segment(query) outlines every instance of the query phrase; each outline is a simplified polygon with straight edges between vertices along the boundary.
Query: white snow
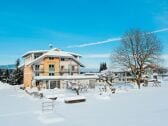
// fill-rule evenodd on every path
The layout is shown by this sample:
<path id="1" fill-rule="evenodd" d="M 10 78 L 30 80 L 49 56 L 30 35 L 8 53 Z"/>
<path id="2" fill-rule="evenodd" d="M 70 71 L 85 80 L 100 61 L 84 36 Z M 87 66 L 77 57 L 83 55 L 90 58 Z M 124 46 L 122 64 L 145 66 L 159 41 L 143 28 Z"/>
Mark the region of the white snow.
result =
<path id="1" fill-rule="evenodd" d="M 42 112 L 42 102 L 46 99 L 41 99 L 35 98 L 26 94 L 24 90 L 20 90 L 18 86 L 8 86 L 10 85 L 0 83 L 0 126 L 49 126 L 98 126 L 168 126 L 168 120 L 167 118 L 168 114 L 168 82 L 162 82 L 162 87 L 144 87 L 140 90 L 139 90 L 130 84 L 126 85 L 119 85 L 116 94 L 112 94 L 108 92 L 100 95 L 98 89 L 88 90 L 88 92 L 84 92 L 80 93 L 80 97 L 84 96 L 86 98 L 86 102 L 73 104 L 66 104 L 62 101 L 67 97 L 75 97 L 76 93 L 72 91 L 68 90 L 58 90 L 50 91 L 44 90 L 45 95 L 55 95 L 59 97 L 54 103 L 55 107 L 53 112 Z"/>
<path id="2" fill-rule="evenodd" d="M 7 89 L 11 87 L 11 86 L 5 83 L 0 82 L 0 90 Z"/>
<path id="3" fill-rule="evenodd" d="M 38 116 L 38 120 L 44 124 L 51 124 L 61 122 L 65 121 L 64 120 L 64 118 L 58 115 L 56 115 L 52 113 L 46 113 L 48 114 L 44 113 L 41 113 L 39 117 Z"/>
<path id="4" fill-rule="evenodd" d="M 67 101 L 72 100 L 85 99 L 87 99 L 83 96 L 75 96 L 71 97 L 66 97 L 65 100 Z"/>
<path id="5" fill-rule="evenodd" d="M 66 75 L 64 76 L 36 76 L 35 79 L 38 80 L 44 80 L 42 79 L 46 80 L 50 80 L 52 79 L 56 80 L 54 79 L 63 80 L 73 80 L 80 79 L 78 80 L 83 79 L 81 80 L 88 79 L 86 80 L 91 79 L 98 79 L 98 76 L 96 75 L 88 76 L 90 75 Z"/>

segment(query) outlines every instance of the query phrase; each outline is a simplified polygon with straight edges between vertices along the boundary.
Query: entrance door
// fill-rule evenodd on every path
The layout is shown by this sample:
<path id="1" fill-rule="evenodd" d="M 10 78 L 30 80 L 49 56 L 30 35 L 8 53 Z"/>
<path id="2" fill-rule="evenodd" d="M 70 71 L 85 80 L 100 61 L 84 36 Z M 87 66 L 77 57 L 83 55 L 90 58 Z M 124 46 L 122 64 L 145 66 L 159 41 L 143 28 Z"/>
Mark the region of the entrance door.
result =
<path id="1" fill-rule="evenodd" d="M 50 89 L 52 89 L 56 88 L 56 81 L 50 81 Z"/>
<path id="2" fill-rule="evenodd" d="M 60 88 L 60 81 L 50 81 L 50 89 L 59 88 Z"/>

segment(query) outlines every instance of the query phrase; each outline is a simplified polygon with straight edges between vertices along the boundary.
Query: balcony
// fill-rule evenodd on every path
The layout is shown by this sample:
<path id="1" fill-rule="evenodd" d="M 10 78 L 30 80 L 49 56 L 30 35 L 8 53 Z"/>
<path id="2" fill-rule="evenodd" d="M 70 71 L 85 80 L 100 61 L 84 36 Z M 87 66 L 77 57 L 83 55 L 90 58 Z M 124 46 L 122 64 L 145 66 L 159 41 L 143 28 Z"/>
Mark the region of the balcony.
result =
<path id="1" fill-rule="evenodd" d="M 44 72 L 44 68 L 43 65 L 37 65 L 33 66 L 33 71 L 37 73 L 41 73 Z"/>
<path id="2" fill-rule="evenodd" d="M 71 73 L 69 72 L 75 73 L 79 73 L 79 69 L 60 69 L 60 72 L 63 73 Z"/>
<path id="3" fill-rule="evenodd" d="M 34 72 L 36 72 L 43 73 L 44 71 L 44 69 L 35 69 Z"/>
<path id="4" fill-rule="evenodd" d="M 51 72 L 54 72 L 55 70 L 55 68 L 49 68 L 50 73 Z"/>

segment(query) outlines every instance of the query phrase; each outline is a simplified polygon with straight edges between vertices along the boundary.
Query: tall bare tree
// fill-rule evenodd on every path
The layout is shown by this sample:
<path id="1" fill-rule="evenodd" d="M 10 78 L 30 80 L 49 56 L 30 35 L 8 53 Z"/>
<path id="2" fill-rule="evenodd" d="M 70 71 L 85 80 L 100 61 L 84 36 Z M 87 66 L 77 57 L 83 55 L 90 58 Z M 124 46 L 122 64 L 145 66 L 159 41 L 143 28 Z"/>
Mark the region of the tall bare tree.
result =
<path id="1" fill-rule="evenodd" d="M 131 70 L 132 74 L 134 77 L 139 89 L 140 89 L 140 87 L 143 71 L 144 73 L 144 68 L 145 64 L 154 63 L 159 60 L 159 56 L 161 53 L 161 44 L 158 38 L 157 37 L 154 33 L 144 32 L 138 29 L 132 29 L 134 30 L 130 30 L 123 35 L 120 47 L 116 50 L 114 54 L 112 54 L 112 60 L 117 62 L 121 65 L 122 65 Z"/>

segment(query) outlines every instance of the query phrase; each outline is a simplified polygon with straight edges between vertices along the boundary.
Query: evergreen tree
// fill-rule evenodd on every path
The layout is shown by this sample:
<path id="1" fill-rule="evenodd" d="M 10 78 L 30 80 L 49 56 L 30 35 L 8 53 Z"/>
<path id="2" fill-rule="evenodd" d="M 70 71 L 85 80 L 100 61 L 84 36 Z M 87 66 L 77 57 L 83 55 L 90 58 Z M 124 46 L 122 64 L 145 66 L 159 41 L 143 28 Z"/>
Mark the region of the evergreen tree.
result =
<path id="1" fill-rule="evenodd" d="M 107 66 L 105 61 L 104 66 L 104 70 L 107 70 Z"/>
<path id="2" fill-rule="evenodd" d="M 16 62 L 15 67 L 16 65 L 16 69 L 18 69 L 20 64 L 20 59 L 17 59 Z"/>
<path id="3" fill-rule="evenodd" d="M 102 64 L 100 63 L 99 73 L 100 72 L 102 71 Z"/>
<path id="4" fill-rule="evenodd" d="M 100 73 L 103 69 L 103 65 L 104 64 L 100 63 L 100 67 L 99 71 Z"/>
<path id="5" fill-rule="evenodd" d="M 107 70 L 107 66 L 105 62 L 104 63 L 100 63 L 100 67 L 99 72 L 104 71 L 102 70 Z"/>
<path id="6" fill-rule="evenodd" d="M 15 83 L 18 84 L 22 84 L 23 82 L 23 72 L 21 68 L 19 68 L 20 62 L 20 61 L 18 58 L 16 61 L 15 67 L 16 65 L 16 68 L 13 74 L 13 78 Z"/>
<path id="7" fill-rule="evenodd" d="M 2 80 L 3 72 L 0 68 L 0 82 Z"/>
<path id="8" fill-rule="evenodd" d="M 5 78 L 7 83 L 8 83 L 10 76 L 10 74 L 9 69 L 6 69 L 5 74 Z"/>

